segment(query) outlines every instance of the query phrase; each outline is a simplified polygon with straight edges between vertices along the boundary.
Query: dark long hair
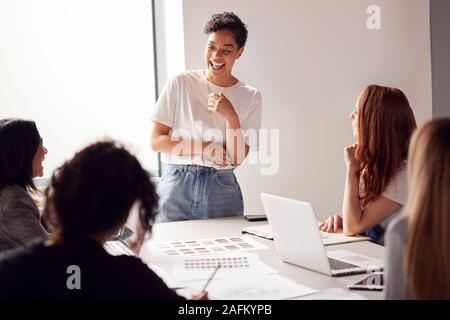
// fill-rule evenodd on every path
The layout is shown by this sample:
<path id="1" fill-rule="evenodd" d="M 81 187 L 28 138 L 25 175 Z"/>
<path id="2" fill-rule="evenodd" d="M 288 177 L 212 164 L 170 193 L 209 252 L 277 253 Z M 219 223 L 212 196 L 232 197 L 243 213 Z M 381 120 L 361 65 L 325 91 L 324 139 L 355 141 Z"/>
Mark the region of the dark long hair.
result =
<path id="1" fill-rule="evenodd" d="M 33 180 L 33 160 L 41 141 L 41 138 L 34 121 L 11 118 L 0 120 L 0 189 L 10 185 L 16 184 L 25 189 L 29 188 L 36 190 Z"/>
<path id="2" fill-rule="evenodd" d="M 155 218 L 158 201 L 158 197 L 149 175 L 141 166 L 138 160 L 119 144 L 113 141 L 103 141 L 91 145 L 82 150 L 56 170 L 52 176 L 50 185 L 46 192 L 47 198 L 45 211 L 47 216 L 51 217 L 50 210 L 57 218 L 57 233 L 62 241 L 70 242 L 74 240 L 84 238 L 117 228 L 121 227 L 127 220 L 131 208 L 137 201 L 139 210 L 139 219 L 142 230 L 141 238 L 148 231 L 150 231 Z"/>
<path id="3" fill-rule="evenodd" d="M 358 113 L 358 139 L 356 151 L 356 156 L 364 185 L 360 195 L 361 205 L 365 206 L 380 195 L 400 168 L 403 162 L 407 157 L 409 142 L 412 134 L 416 127 L 416 123 L 413 112 L 405 95 L 400 89 L 385 87 L 374 85 L 370 85 L 364 89 L 359 100 Z"/>

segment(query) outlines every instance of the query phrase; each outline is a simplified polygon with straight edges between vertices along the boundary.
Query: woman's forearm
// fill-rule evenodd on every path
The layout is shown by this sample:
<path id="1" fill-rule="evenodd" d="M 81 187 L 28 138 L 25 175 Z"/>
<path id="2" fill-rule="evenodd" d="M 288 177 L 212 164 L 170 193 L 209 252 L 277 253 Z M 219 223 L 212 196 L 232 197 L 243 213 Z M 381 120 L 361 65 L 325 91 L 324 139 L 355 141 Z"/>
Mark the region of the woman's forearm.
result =
<path id="1" fill-rule="evenodd" d="M 226 121 L 226 149 L 229 155 L 232 160 L 234 166 L 240 165 L 245 159 L 247 155 L 249 149 L 245 142 L 245 140 L 241 130 L 240 123 L 238 118 L 236 115 L 235 119 L 229 120 Z"/>
<path id="2" fill-rule="evenodd" d="M 153 151 L 162 153 L 169 154 L 176 156 L 190 156 L 199 155 L 203 154 L 203 150 L 206 148 L 209 143 L 190 139 L 184 139 L 174 138 L 169 135 L 160 135 L 152 139 L 151 147 Z"/>
<path id="3" fill-rule="evenodd" d="M 351 168 L 347 169 L 345 187 L 343 201 L 343 230 L 344 234 L 349 235 L 354 235 L 361 232 L 359 229 L 359 223 L 362 217 L 362 211 L 360 206 L 359 193 L 359 178 L 356 171 Z"/>

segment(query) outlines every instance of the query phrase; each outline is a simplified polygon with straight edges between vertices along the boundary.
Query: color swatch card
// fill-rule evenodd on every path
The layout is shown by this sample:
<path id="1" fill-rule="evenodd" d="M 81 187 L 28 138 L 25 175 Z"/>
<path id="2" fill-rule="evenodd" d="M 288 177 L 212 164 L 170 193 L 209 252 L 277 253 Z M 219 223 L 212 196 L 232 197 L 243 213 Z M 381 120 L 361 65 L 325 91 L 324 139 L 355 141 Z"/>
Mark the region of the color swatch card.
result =
<path id="1" fill-rule="evenodd" d="M 256 250 L 261 249 L 268 249 L 267 247 L 247 236 L 238 236 L 234 237 L 226 237 L 202 239 L 165 242 L 148 243 L 153 254 L 176 258 L 180 256 L 184 256 L 204 254 L 225 253 Z"/>
<path id="2" fill-rule="evenodd" d="M 189 272 L 191 271 L 195 271 L 200 269 L 205 270 L 214 270 L 220 266 L 222 270 L 239 269 L 250 269 L 250 262 L 248 256 L 244 255 L 244 256 L 240 255 L 235 257 L 217 256 L 204 256 L 188 258 L 184 259 L 184 270 Z"/>
<path id="3" fill-rule="evenodd" d="M 174 260 L 173 269 L 173 276 L 176 278 L 189 281 L 208 279 L 218 266 L 220 266 L 214 278 L 220 278 L 245 275 L 249 276 L 262 275 L 270 273 L 276 273 L 278 272 L 261 262 L 257 254 L 247 253 L 229 253 L 227 254 L 201 255 L 197 256 L 181 257 Z"/>

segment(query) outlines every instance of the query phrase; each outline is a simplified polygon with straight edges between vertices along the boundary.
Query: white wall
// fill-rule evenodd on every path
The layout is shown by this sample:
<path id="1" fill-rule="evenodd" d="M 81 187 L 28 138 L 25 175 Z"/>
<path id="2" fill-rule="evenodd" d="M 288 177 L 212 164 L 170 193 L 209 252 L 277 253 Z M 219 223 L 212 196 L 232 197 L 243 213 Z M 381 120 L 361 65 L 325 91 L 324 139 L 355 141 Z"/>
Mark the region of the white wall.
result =
<path id="1" fill-rule="evenodd" d="M 433 0 L 430 2 L 431 32 L 431 43 L 432 65 L 433 103 L 433 117 L 450 117 L 450 38 L 449 34 L 450 28 L 450 1 L 446 0 Z"/>
<path id="2" fill-rule="evenodd" d="M 263 96 L 263 127 L 280 129 L 280 170 L 276 176 L 261 176 L 258 166 L 245 165 L 236 171 L 244 193 L 246 213 L 263 211 L 258 194 L 263 191 L 310 201 L 315 207 L 319 218 L 340 212 L 344 182 L 345 167 L 343 159 L 343 147 L 354 142 L 348 117 L 353 108 L 360 90 L 367 84 L 374 83 L 398 87 L 407 94 L 419 124 L 432 117 L 429 11 L 429 2 L 425 0 L 229 0 L 188 0 L 183 2 L 186 64 L 186 69 L 203 68 L 203 51 L 206 37 L 202 32 L 204 24 L 214 12 L 235 11 L 249 27 L 249 40 L 244 54 L 236 66 L 235 74 L 243 81 L 259 89 Z M 382 29 L 378 31 L 369 31 L 366 26 L 366 8 L 374 3 L 381 7 Z"/>

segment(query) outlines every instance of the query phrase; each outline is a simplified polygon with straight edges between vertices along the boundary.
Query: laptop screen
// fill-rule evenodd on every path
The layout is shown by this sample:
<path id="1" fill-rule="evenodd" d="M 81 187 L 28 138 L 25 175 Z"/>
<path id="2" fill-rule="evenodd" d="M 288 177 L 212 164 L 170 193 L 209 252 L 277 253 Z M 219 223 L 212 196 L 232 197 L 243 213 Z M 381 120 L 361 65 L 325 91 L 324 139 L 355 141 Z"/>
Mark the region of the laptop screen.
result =
<path id="1" fill-rule="evenodd" d="M 132 207 L 129 214 L 127 221 L 123 227 L 119 230 L 117 234 L 113 236 L 111 240 L 116 241 L 120 241 L 126 244 L 127 244 L 127 242 L 134 239 L 137 235 L 137 230 L 139 230 L 140 224 L 139 216 L 138 203 L 136 202 Z"/>

